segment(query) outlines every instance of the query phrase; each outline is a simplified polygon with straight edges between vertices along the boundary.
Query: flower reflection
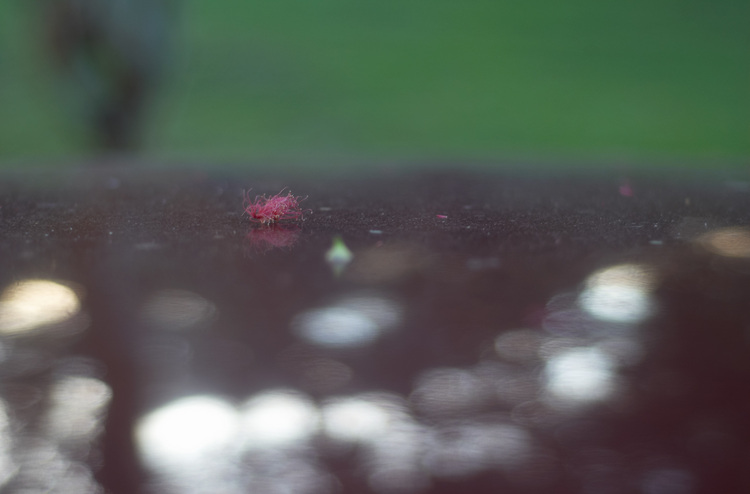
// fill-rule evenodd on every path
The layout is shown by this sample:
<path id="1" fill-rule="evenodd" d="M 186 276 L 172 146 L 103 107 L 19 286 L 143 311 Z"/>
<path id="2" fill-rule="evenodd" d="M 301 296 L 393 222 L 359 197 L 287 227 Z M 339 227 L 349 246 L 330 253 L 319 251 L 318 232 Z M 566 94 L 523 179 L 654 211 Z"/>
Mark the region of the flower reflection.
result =
<path id="1" fill-rule="evenodd" d="M 298 240 L 301 230 L 298 226 L 283 226 L 277 224 L 256 228 L 252 228 L 245 237 L 247 249 L 252 253 L 258 253 L 263 254 L 274 249 L 278 249 L 291 248 Z"/>
<path id="2" fill-rule="evenodd" d="M 401 318 L 401 308 L 394 302 L 380 297 L 363 295 L 345 298 L 333 305 L 325 308 L 309 310 L 299 315 L 293 320 L 292 325 L 295 332 L 304 339 L 321 346 L 335 348 L 340 348 L 364 346 L 373 342 L 384 332 L 398 325 Z"/>
<path id="3" fill-rule="evenodd" d="M 62 323 L 72 319 L 80 312 L 80 301 L 75 291 L 66 285 L 47 280 L 30 279 L 16 283 L 5 290 L 0 297 L 0 333 L 13 335 L 27 332 L 42 327 Z"/>
<path id="4" fill-rule="evenodd" d="M 579 305 L 593 317 L 604 321 L 635 324 L 643 321 L 653 313 L 653 304 L 650 293 L 655 285 L 656 279 L 653 270 L 645 266 L 636 264 L 623 264 L 610 267 L 596 272 L 588 278 L 586 288 L 579 297 Z"/>

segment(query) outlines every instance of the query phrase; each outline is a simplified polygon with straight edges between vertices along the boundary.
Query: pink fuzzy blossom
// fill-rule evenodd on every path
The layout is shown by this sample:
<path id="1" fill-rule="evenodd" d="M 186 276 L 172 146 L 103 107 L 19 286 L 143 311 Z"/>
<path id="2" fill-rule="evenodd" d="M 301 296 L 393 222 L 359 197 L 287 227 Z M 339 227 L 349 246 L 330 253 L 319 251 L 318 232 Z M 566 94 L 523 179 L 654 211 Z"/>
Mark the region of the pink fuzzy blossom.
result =
<path id="1" fill-rule="evenodd" d="M 271 197 L 261 196 L 256 196 L 254 200 L 250 199 L 249 191 L 244 194 L 244 204 L 245 212 L 250 217 L 250 221 L 267 225 L 286 220 L 295 220 L 303 218 L 303 212 L 299 204 L 304 198 L 293 196 L 290 191 L 286 195 L 282 195 L 284 188 L 279 193 Z"/>

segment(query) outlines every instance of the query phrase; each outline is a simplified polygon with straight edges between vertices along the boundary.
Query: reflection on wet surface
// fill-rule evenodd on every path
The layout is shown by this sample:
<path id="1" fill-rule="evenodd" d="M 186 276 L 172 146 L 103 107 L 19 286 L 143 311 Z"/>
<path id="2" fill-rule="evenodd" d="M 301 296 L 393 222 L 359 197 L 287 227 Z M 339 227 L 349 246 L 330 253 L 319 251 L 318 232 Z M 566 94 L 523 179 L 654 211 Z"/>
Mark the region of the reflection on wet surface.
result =
<path id="1" fill-rule="evenodd" d="M 291 324 L 292 330 L 302 338 L 318 346 L 336 348 L 363 346 L 370 344 L 384 332 L 398 325 L 401 311 L 397 304 L 382 298 L 371 296 L 348 296 L 327 307 L 309 310 L 295 317 Z"/>
<path id="2" fill-rule="evenodd" d="M 48 280 L 25 280 L 16 283 L 7 288 L 0 296 L 0 333 L 11 335 L 23 333 L 47 327 L 62 323 L 74 317 L 80 309 L 80 304 L 76 293 L 64 285 Z"/>
<path id="3" fill-rule="evenodd" d="M 0 491 L 12 493 L 322 493 L 512 493 L 681 494 L 750 492 L 750 256 L 748 252 L 750 197 L 746 189 L 719 182 L 675 183 L 645 179 L 499 177 L 441 174 L 342 182 L 280 182 L 109 171 L 65 176 L 51 188 L 21 177 L 0 187 Z M 242 217 L 242 191 L 250 187 L 262 194 L 288 186 L 309 196 L 304 223 L 255 226 Z"/>

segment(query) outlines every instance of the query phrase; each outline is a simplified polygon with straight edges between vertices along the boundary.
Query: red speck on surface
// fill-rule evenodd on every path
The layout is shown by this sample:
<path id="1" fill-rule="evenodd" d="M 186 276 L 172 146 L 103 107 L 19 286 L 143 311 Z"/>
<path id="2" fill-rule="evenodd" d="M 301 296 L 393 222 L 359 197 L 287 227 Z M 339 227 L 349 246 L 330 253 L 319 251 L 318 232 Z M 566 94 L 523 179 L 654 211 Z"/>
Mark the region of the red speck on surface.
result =
<path id="1" fill-rule="evenodd" d="M 286 220 L 297 220 L 303 218 L 303 211 L 300 206 L 300 202 L 305 199 L 292 195 L 290 191 L 286 195 L 282 195 L 284 189 L 276 195 L 269 197 L 263 196 L 257 196 L 253 199 L 250 198 L 249 191 L 244 193 L 244 209 L 246 214 L 250 217 L 250 221 L 267 225 Z"/>
<path id="2" fill-rule="evenodd" d="M 437 214 L 436 217 L 440 219 L 446 219 L 449 217 L 446 215 Z"/>

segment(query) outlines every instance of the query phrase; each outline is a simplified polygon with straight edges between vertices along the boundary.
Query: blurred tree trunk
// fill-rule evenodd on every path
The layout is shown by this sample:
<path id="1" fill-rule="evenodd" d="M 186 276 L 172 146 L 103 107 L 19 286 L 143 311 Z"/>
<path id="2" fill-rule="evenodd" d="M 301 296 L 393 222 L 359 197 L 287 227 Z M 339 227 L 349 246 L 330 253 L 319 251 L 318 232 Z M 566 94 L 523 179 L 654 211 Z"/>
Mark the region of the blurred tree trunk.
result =
<path id="1" fill-rule="evenodd" d="M 80 122 L 92 146 L 105 151 L 125 151 L 137 149 L 141 143 L 144 123 L 169 58 L 169 43 L 177 11 L 175 2 L 168 0 L 47 0 L 44 4 L 48 46 L 71 110 Z"/>

